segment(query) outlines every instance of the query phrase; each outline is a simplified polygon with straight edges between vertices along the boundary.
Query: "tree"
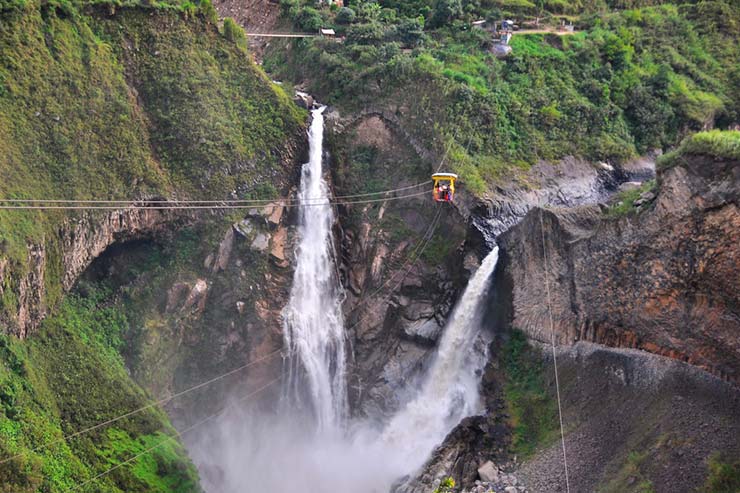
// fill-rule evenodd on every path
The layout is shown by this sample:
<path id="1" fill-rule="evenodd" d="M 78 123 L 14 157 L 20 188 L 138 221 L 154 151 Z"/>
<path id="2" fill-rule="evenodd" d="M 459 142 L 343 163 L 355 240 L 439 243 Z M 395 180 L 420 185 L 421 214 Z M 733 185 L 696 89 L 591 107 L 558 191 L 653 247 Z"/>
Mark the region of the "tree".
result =
<path id="1" fill-rule="evenodd" d="M 338 12 L 335 19 L 337 23 L 342 24 L 350 24 L 356 20 L 356 15 L 355 11 L 348 7 L 341 7 Z"/>
<path id="2" fill-rule="evenodd" d="M 432 15 L 432 25 L 438 27 L 446 24 L 462 16 L 463 12 L 462 0 L 437 0 Z"/>
<path id="3" fill-rule="evenodd" d="M 424 36 L 424 23 L 423 18 L 405 18 L 397 25 L 396 29 L 398 40 L 408 46 L 415 47 L 420 44 Z"/>
<path id="4" fill-rule="evenodd" d="M 324 22 L 320 12 L 316 9 L 311 7 L 303 7 L 295 20 L 299 27 L 306 32 L 317 32 L 322 27 Z"/>

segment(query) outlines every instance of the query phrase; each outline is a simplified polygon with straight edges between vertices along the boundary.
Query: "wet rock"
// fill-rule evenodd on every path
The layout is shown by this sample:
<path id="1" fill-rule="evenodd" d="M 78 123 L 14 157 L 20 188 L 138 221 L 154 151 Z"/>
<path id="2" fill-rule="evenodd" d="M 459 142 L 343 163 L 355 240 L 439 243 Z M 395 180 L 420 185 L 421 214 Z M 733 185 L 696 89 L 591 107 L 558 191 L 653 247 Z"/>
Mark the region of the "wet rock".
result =
<path id="1" fill-rule="evenodd" d="M 409 324 L 404 327 L 404 333 L 405 337 L 425 345 L 434 346 L 440 335 L 442 330 L 442 328 L 435 318 L 424 320 L 422 320 Z"/>
<path id="2" fill-rule="evenodd" d="M 296 104 L 302 108 L 310 110 L 313 106 L 315 102 L 314 98 L 310 95 L 304 92 L 300 91 L 296 91 L 293 100 Z"/>
<path id="3" fill-rule="evenodd" d="M 434 307 L 430 302 L 416 300 L 403 309 L 403 317 L 412 321 L 431 318 L 434 314 Z"/>
<path id="4" fill-rule="evenodd" d="M 474 252 L 470 251 L 465 256 L 463 263 L 463 268 L 467 271 L 472 274 L 477 270 L 480 265 L 480 261 L 478 257 Z"/>

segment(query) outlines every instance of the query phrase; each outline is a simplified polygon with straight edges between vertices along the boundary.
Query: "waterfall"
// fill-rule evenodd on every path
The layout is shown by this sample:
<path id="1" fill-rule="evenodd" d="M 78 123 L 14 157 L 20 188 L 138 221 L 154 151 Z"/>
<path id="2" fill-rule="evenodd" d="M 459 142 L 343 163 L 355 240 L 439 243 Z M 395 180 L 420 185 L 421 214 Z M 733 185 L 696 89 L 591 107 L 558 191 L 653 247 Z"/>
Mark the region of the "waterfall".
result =
<path id="1" fill-rule="evenodd" d="M 346 389 L 345 337 L 341 307 L 342 294 L 333 261 L 332 225 L 334 221 L 327 184 L 322 177 L 323 112 L 322 108 L 314 110 L 309 133 L 309 161 L 302 166 L 298 198 L 300 202 L 294 279 L 288 302 L 283 311 L 285 347 L 289 349 L 282 407 L 276 414 L 238 406 L 201 431 L 200 436 L 188 438 L 193 456 L 200 469 L 206 491 L 214 493 L 309 491 L 313 493 L 386 493 L 398 478 L 414 472 L 425 462 L 434 448 L 461 419 L 479 411 L 478 380 L 487 354 L 479 348 L 482 307 L 498 257 L 497 247 L 485 258 L 454 309 L 418 395 L 383 427 L 378 428 L 374 422 L 349 422 Z"/>
<path id="2" fill-rule="evenodd" d="M 335 275 L 332 241 L 333 212 L 330 204 L 328 186 L 322 175 L 324 107 L 312 111 L 313 118 L 309 132 L 309 161 L 302 166 L 300 188 L 298 199 L 301 205 L 298 227 L 299 241 L 296 251 L 296 266 L 289 301 L 283 312 L 285 345 L 290 351 L 290 374 L 286 382 L 290 406 L 306 404 L 312 413 L 319 429 L 338 428 L 347 416 L 345 342 L 341 304 L 341 289 Z"/>
<path id="3" fill-rule="evenodd" d="M 454 311 L 442 335 L 437 352 L 418 395 L 393 417 L 380 438 L 397 456 L 397 460 L 412 472 L 424 463 L 433 449 L 462 418 L 479 412 L 479 373 L 485 364 L 486 355 L 482 352 L 473 350 L 481 327 L 482 304 L 490 285 L 490 280 L 498 260 L 498 248 L 496 245 L 486 257 L 468 284 Z"/>

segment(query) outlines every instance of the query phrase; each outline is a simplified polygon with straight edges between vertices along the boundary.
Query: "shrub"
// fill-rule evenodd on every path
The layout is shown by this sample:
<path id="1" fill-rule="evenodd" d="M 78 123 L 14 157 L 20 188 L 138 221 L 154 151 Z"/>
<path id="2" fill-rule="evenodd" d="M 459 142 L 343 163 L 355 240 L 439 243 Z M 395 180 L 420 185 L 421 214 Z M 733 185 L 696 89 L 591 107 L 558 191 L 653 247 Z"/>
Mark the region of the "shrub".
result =
<path id="1" fill-rule="evenodd" d="M 247 46 L 247 39 L 244 31 L 232 18 L 228 17 L 224 19 L 223 26 L 223 33 L 225 38 L 237 45 L 240 48 L 246 50 Z"/>
<path id="2" fill-rule="evenodd" d="M 660 157 L 657 164 L 661 168 L 666 168 L 675 165 L 681 158 L 684 154 L 702 154 L 724 159 L 740 160 L 740 131 L 711 130 L 697 133 L 685 139 L 677 149 Z"/>
<path id="3" fill-rule="evenodd" d="M 343 7 L 339 9 L 335 18 L 335 21 L 340 24 L 349 24 L 353 23 L 356 19 L 356 14 L 354 10 L 348 7 Z"/>
<path id="4" fill-rule="evenodd" d="M 323 27 L 324 21 L 322 15 L 317 9 L 310 7 L 303 7 L 299 12 L 295 20 L 295 21 L 299 28 L 307 32 L 318 32 Z"/>
<path id="5" fill-rule="evenodd" d="M 704 493 L 735 493 L 740 491 L 740 460 L 736 460 L 732 463 L 727 462 L 723 462 L 718 454 L 714 454 L 709 458 L 708 463 L 709 474 L 704 487 L 700 490 Z"/>
<path id="6" fill-rule="evenodd" d="M 213 24 L 217 24 L 218 20 L 218 13 L 213 5 L 211 0 L 201 0 L 200 5 L 200 10 L 203 16 L 209 23 Z"/>

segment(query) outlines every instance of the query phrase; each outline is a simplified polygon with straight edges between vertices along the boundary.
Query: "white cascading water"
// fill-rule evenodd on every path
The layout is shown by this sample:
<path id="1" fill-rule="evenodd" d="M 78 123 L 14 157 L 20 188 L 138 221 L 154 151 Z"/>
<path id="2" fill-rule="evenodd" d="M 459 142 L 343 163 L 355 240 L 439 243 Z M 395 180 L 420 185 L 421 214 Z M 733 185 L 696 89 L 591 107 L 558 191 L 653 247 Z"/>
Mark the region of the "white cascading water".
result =
<path id="1" fill-rule="evenodd" d="M 486 296 L 498 259 L 498 248 L 496 245 L 483 261 L 468 284 L 443 332 L 435 358 L 427 373 L 419 394 L 394 416 L 384 431 L 381 439 L 393 452 L 410 473 L 422 465 L 434 448 L 461 419 L 478 412 L 479 404 L 478 376 L 485 363 L 485 353 L 473 351 L 481 327 L 482 303 Z"/>
<path id="2" fill-rule="evenodd" d="M 296 254 L 296 267 L 288 304 L 283 311 L 285 343 L 290 352 L 290 373 L 286 383 L 288 392 L 288 405 L 295 406 L 307 397 L 319 430 L 341 427 L 347 414 L 345 340 L 341 307 L 341 289 L 335 275 L 332 242 L 333 211 L 329 202 L 329 188 L 322 175 L 323 139 L 324 122 L 323 113 L 325 106 L 312 111 L 313 118 L 309 132 L 309 161 L 303 165 L 298 200 L 301 205 L 298 229 L 300 238 Z"/>
<path id="3" fill-rule="evenodd" d="M 314 111 L 309 133 L 310 160 L 303 166 L 299 198 L 302 204 L 299 226 L 300 241 L 296 251 L 296 268 L 289 301 L 283 312 L 285 345 L 290 351 L 288 380 L 282 408 L 277 415 L 262 413 L 236 406 L 189 441 L 190 450 L 202 474 L 203 485 L 208 493 L 225 493 L 306 491 L 312 493 L 386 493 L 398 478 L 416 471 L 429 457 L 434 448 L 461 419 L 479 411 L 478 374 L 485 363 L 485 352 L 475 347 L 480 335 L 482 308 L 498 258 L 497 246 L 484 260 L 470 281 L 444 331 L 437 351 L 418 394 L 382 429 L 360 422 L 348 423 L 347 416 L 345 341 L 341 308 L 341 289 L 334 273 L 331 229 L 334 219 L 328 196 L 328 187 L 322 176 L 323 112 L 323 108 Z M 306 415 L 314 419 L 306 426 Z"/>

